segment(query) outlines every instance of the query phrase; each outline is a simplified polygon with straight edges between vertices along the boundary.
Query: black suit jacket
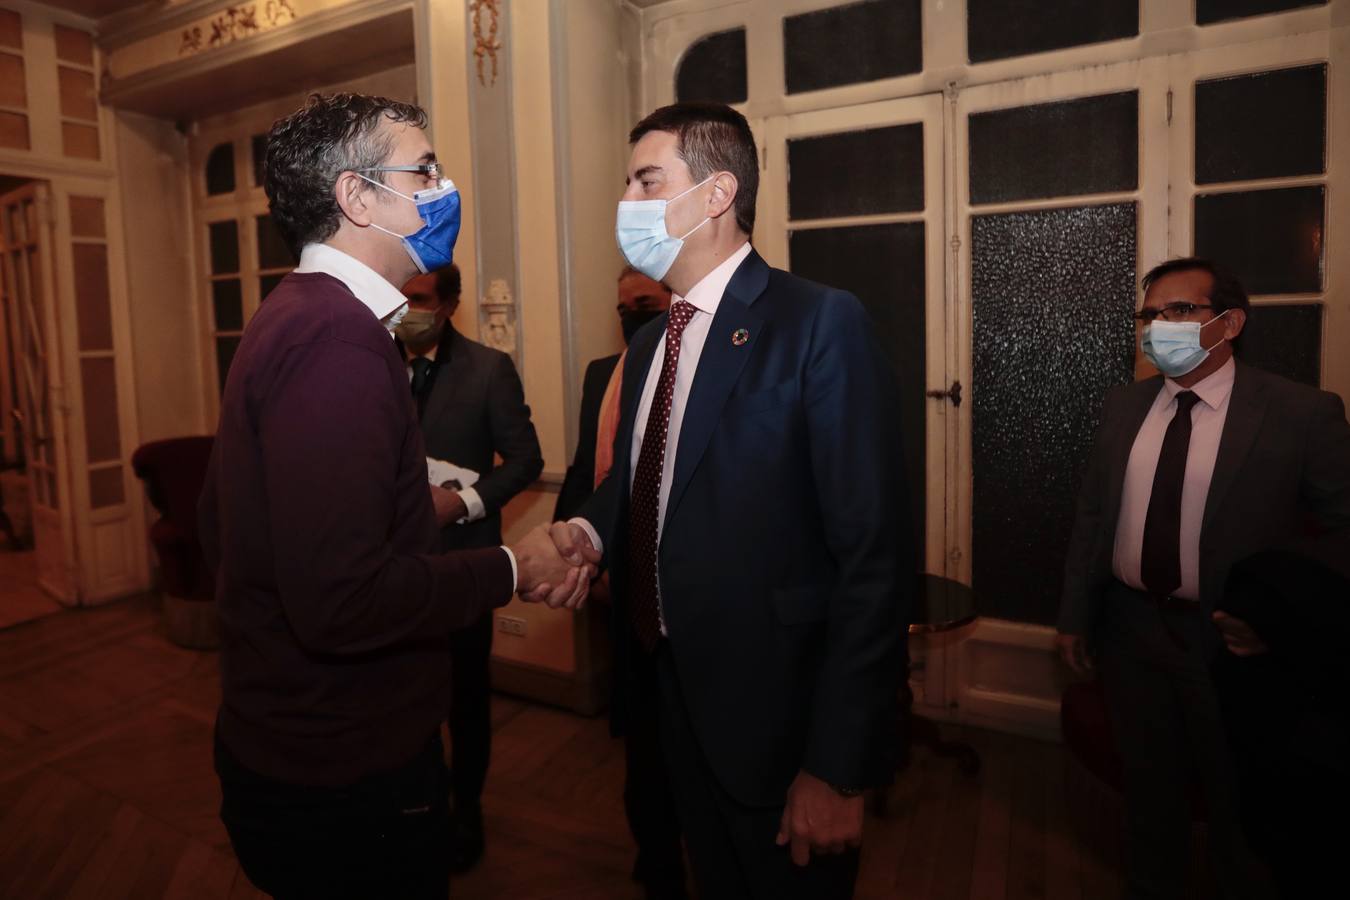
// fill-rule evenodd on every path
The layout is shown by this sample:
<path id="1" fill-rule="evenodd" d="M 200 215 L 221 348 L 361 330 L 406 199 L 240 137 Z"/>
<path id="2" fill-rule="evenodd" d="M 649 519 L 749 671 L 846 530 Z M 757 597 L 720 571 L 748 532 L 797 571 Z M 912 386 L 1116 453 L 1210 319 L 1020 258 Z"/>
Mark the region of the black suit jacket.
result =
<path id="1" fill-rule="evenodd" d="M 483 501 L 486 517 L 463 525 L 452 523 L 441 529 L 441 549 L 445 551 L 501 544 L 501 507 L 536 480 L 545 465 L 516 366 L 508 355 L 465 338 L 447 321 L 429 375 L 428 393 L 420 418 L 427 455 L 479 472 L 480 480 L 473 486 Z M 494 464 L 499 454 L 502 463 Z"/>
<path id="2" fill-rule="evenodd" d="M 595 486 L 596 443 L 599 421 L 604 395 L 621 354 L 595 359 L 588 365 L 584 377 L 581 401 L 578 442 L 572 464 L 568 468 L 554 511 L 554 521 L 569 519 L 593 493 Z"/>
<path id="3" fill-rule="evenodd" d="M 1230 569 L 1236 561 L 1288 542 L 1299 534 L 1310 513 L 1335 540 L 1350 540 L 1350 426 L 1346 422 L 1344 404 L 1338 396 L 1239 363 L 1204 511 L 1200 541 L 1200 598 L 1207 612 L 1218 604 Z M 1158 376 L 1111 390 L 1105 398 L 1101 421 L 1080 490 L 1074 526 L 1067 553 L 1064 590 L 1058 626 L 1064 633 L 1091 634 L 1103 595 L 1113 578 L 1113 550 L 1128 458 L 1138 432 L 1164 381 Z"/>
<path id="4" fill-rule="evenodd" d="M 772 269 L 753 251 L 734 273 L 713 319 L 684 411 L 675 463 L 659 555 L 660 588 L 669 642 L 694 730 L 718 781 L 739 802 L 760 807 L 783 804 L 788 786 L 800 768 L 836 785 L 860 787 L 887 782 L 893 769 L 895 705 L 903 667 L 903 636 L 914 578 L 914 543 L 911 535 L 893 377 L 861 305 L 853 296 Z M 637 649 L 631 633 L 626 542 L 634 416 L 667 316 L 662 316 L 635 334 L 626 357 L 614 469 L 580 512 L 601 534 L 613 582 L 617 717 L 635 698 L 628 672 Z M 749 338 L 739 345 L 732 338 L 742 328 Z"/>

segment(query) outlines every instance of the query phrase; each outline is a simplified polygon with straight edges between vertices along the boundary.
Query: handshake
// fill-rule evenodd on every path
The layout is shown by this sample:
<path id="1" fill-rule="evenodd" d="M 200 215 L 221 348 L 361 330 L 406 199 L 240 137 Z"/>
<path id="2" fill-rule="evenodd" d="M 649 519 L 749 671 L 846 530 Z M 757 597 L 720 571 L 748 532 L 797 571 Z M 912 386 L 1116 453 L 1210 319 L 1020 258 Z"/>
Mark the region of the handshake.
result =
<path id="1" fill-rule="evenodd" d="M 510 548 L 517 562 L 517 593 L 524 602 L 543 602 L 552 608 L 580 609 L 589 591 L 592 580 L 597 576 L 601 553 L 595 549 L 585 531 L 577 525 L 558 521 L 550 526 L 539 525 Z"/>

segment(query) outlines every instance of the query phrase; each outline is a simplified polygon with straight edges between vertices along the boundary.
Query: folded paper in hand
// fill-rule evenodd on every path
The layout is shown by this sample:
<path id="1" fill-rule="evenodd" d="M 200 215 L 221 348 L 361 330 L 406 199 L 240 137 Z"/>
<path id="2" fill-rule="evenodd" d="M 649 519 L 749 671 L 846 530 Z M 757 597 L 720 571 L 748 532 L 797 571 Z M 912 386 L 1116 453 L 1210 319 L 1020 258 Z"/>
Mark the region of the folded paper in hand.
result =
<path id="1" fill-rule="evenodd" d="M 472 470 L 458 466 L 446 461 L 427 457 L 428 479 L 429 483 L 455 490 L 460 490 L 473 486 L 479 479 L 479 473 Z"/>

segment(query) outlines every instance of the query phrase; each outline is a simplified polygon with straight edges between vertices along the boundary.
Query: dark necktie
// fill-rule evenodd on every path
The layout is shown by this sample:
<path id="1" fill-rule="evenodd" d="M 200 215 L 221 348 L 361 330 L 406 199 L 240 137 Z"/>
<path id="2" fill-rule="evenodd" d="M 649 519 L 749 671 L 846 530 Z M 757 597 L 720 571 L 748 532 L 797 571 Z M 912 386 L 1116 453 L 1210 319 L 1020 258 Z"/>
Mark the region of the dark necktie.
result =
<path id="1" fill-rule="evenodd" d="M 1141 580 L 1149 592 L 1161 597 L 1170 595 L 1181 585 L 1180 548 L 1180 514 L 1188 451 L 1192 430 L 1191 409 L 1200 398 L 1190 390 L 1176 394 L 1176 411 L 1166 430 L 1159 457 L 1145 520 L 1141 559 Z"/>
<path id="2" fill-rule="evenodd" d="M 634 629 L 643 646 L 650 652 L 660 637 L 660 617 L 657 581 L 657 566 L 659 502 L 666 450 L 666 443 L 682 334 L 695 313 L 695 306 L 681 299 L 672 305 L 667 326 L 665 353 L 657 385 L 648 414 L 632 486 L 629 525 L 629 543 L 630 593 Z"/>
<path id="3" fill-rule="evenodd" d="M 411 391 L 417 405 L 419 418 L 424 409 L 426 391 L 433 362 L 423 356 L 416 356 L 409 361 L 412 369 Z"/>

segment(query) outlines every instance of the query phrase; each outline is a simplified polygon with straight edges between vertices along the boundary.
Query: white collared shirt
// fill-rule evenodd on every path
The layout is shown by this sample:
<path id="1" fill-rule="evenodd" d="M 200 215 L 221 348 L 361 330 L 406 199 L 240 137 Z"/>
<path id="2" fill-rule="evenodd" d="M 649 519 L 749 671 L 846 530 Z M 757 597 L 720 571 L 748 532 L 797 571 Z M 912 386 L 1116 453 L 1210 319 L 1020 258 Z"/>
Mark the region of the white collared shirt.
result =
<path id="1" fill-rule="evenodd" d="M 368 266 L 345 252 L 323 243 L 310 243 L 302 249 L 299 264 L 294 271 L 298 273 L 321 273 L 330 275 L 343 283 L 361 303 L 367 307 L 391 332 L 407 309 L 407 299 L 400 290 Z M 483 517 L 483 505 L 478 493 L 471 488 L 460 492 L 469 514 L 458 522 L 472 521 Z M 519 570 L 514 554 L 508 547 L 502 546 L 512 564 L 513 586 L 518 584 Z M 408 365 L 410 379 L 412 368 Z"/>
<path id="2" fill-rule="evenodd" d="M 350 255 L 327 244 L 311 243 L 303 247 L 298 265 L 294 271 L 298 273 L 325 273 L 339 280 L 391 331 L 406 310 L 407 300 L 400 290 L 368 266 Z"/>
<path id="3" fill-rule="evenodd" d="M 1187 455 L 1180 514 L 1180 549 L 1181 585 L 1173 594 L 1179 598 L 1200 600 L 1200 539 L 1205 507 L 1235 379 L 1235 362 L 1230 358 L 1224 365 L 1189 389 L 1182 387 L 1170 378 L 1166 379 L 1136 436 L 1126 469 L 1113 553 L 1113 572 L 1118 579 L 1136 589 L 1145 590 L 1141 575 L 1142 546 L 1147 512 L 1165 433 L 1177 409 L 1176 395 L 1185 390 L 1193 391 L 1200 399 L 1191 409 L 1192 431 Z"/>

